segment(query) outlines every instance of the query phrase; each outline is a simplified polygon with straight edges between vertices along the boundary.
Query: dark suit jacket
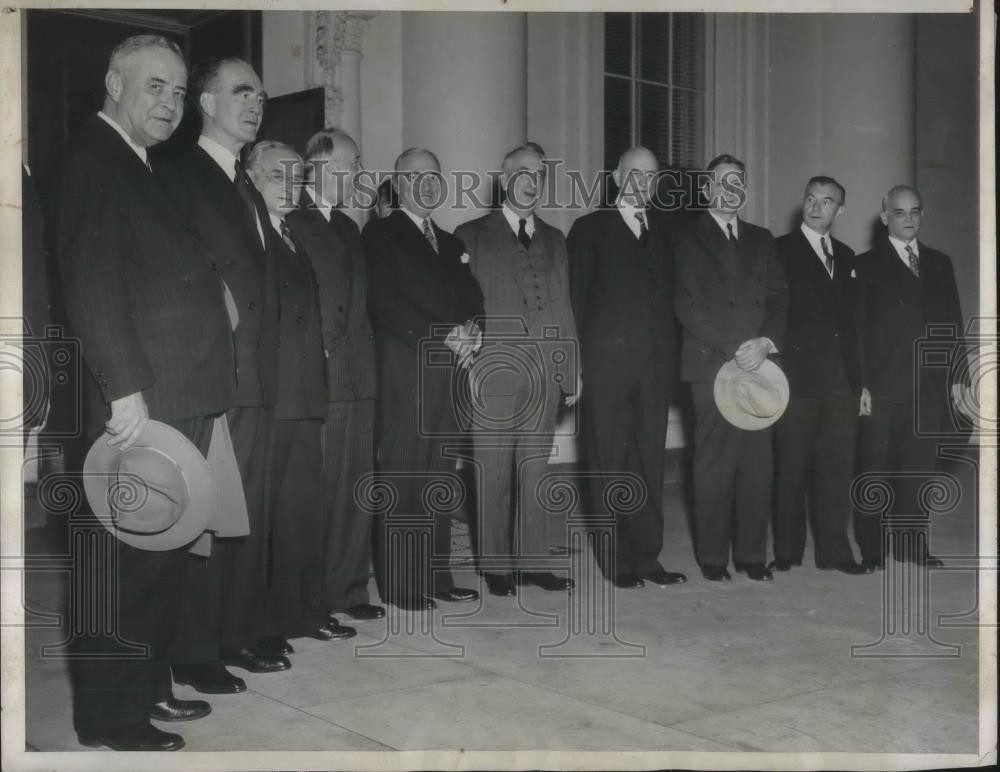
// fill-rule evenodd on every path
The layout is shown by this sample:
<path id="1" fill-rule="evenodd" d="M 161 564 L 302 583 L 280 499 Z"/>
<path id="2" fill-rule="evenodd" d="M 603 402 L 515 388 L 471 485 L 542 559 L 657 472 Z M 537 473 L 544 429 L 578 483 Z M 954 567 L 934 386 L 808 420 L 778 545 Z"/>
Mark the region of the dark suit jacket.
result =
<path id="1" fill-rule="evenodd" d="M 229 287 L 238 306 L 239 324 L 235 333 L 238 393 L 236 406 L 273 405 L 276 394 L 278 303 L 273 259 L 262 246 L 256 223 L 233 183 L 210 156 L 196 144 L 186 154 L 163 163 L 156 171 L 162 174 L 181 216 L 190 224 L 212 257 L 215 269 Z M 265 232 L 272 231 L 263 201 L 256 195 L 258 215 Z"/>
<path id="2" fill-rule="evenodd" d="M 212 270 L 212 259 L 176 213 L 160 183 L 111 126 L 95 115 L 85 124 L 64 167 L 57 211 L 57 252 L 66 305 L 73 333 L 81 339 L 84 357 L 105 406 L 91 418 L 104 422 L 110 401 L 142 390 L 151 417 L 164 422 L 220 413 L 232 406 L 235 392 L 233 341 L 218 272 Z"/>
<path id="3" fill-rule="evenodd" d="M 575 393 L 578 363 L 577 336 L 569 290 L 569 269 L 565 238 L 559 230 L 542 221 L 536 212 L 534 234 L 528 251 L 519 241 L 500 210 L 460 225 L 455 234 L 463 243 L 470 257 L 469 268 L 483 290 L 485 307 L 484 348 L 502 340 L 525 338 L 543 342 L 539 351 L 543 364 L 552 367 L 546 374 L 548 383 L 558 382 L 565 393 Z M 545 308 L 540 308 L 536 290 L 528 284 L 517 262 L 530 259 L 547 271 L 542 278 L 549 302 Z M 557 328 L 559 337 L 543 340 L 545 326 Z M 519 369 L 505 371 L 511 375 L 524 374 Z M 556 350 L 563 352 L 561 357 L 555 355 Z"/>
<path id="4" fill-rule="evenodd" d="M 916 383 L 921 386 L 921 398 L 948 399 L 949 383 L 969 381 L 964 348 L 957 344 L 954 335 L 945 335 L 934 341 L 928 338 L 928 326 L 933 325 L 951 325 L 958 336 L 963 334 L 963 321 L 958 293 L 951 261 L 945 254 L 919 243 L 920 278 L 915 277 L 902 261 L 886 236 L 873 249 L 856 258 L 857 286 L 857 320 L 861 351 L 862 381 L 875 398 L 911 399 Z M 951 365 L 921 366 L 918 373 L 914 368 L 914 345 L 920 345 L 924 351 L 937 351 Z"/>
<path id="5" fill-rule="evenodd" d="M 437 351 L 443 353 L 443 341 L 452 327 L 483 315 L 483 295 L 478 283 L 460 257 L 465 253 L 462 241 L 434 225 L 439 251 L 435 253 L 421 231 L 401 209 L 387 217 L 369 222 L 361 234 L 367 259 L 369 281 L 368 308 L 376 336 L 376 358 L 379 390 L 378 423 L 383 429 L 391 424 L 412 425 L 417 418 L 418 397 L 422 417 L 439 417 L 441 424 L 430 428 L 442 431 L 456 429 L 453 412 L 445 408 L 452 399 L 453 371 L 449 366 L 421 361 L 421 341 L 432 341 Z"/>
<path id="6" fill-rule="evenodd" d="M 327 399 L 332 402 L 375 398 L 376 394 L 374 335 L 368 316 L 367 302 L 368 288 L 366 263 L 359 230 L 350 218 L 335 210 L 329 224 L 307 196 L 303 196 L 302 207 L 285 218 L 296 241 L 301 244 L 312 266 L 319 290 L 323 343 L 326 354 Z"/>
<path id="7" fill-rule="evenodd" d="M 658 211 L 647 211 L 648 235 L 647 246 L 643 247 L 625 223 L 618 208 L 597 210 L 576 220 L 570 230 L 567 241 L 570 260 L 571 297 L 582 348 L 584 380 L 592 398 L 604 382 L 631 383 L 650 366 L 664 386 L 665 397 L 669 400 L 676 373 L 677 330 L 674 315 L 675 261 L 672 244 L 673 225 Z"/>
<path id="8" fill-rule="evenodd" d="M 789 381 L 791 397 L 822 397 L 838 391 L 861 392 L 860 362 L 854 318 L 854 295 L 856 280 L 850 275 L 854 269 L 854 252 L 844 244 L 831 237 L 834 261 L 834 277 L 830 277 L 805 235 L 798 229 L 776 240 L 776 246 L 788 283 L 790 300 L 788 313 L 787 334 L 781 353 L 782 366 Z"/>
<path id="9" fill-rule="evenodd" d="M 48 255 L 45 245 L 45 233 L 42 210 L 33 180 L 22 166 L 22 312 L 25 338 L 45 338 L 46 326 L 52 324 L 48 275 Z M 49 369 L 45 347 L 35 347 L 38 355 L 33 361 L 45 370 L 37 370 L 30 365 L 26 353 L 23 382 L 23 403 L 24 407 L 23 424 L 26 429 L 40 425 L 45 417 L 50 394 Z"/>
<path id="10" fill-rule="evenodd" d="M 750 338 L 769 337 L 780 351 L 784 345 L 788 305 L 788 286 L 770 231 L 742 220 L 738 223 L 739 251 L 730 255 L 728 239 L 708 212 L 704 212 L 677 238 L 675 256 L 678 275 L 676 312 L 683 328 L 681 364 L 681 379 L 691 382 L 713 382 L 720 367 L 733 357 L 740 344 Z"/>

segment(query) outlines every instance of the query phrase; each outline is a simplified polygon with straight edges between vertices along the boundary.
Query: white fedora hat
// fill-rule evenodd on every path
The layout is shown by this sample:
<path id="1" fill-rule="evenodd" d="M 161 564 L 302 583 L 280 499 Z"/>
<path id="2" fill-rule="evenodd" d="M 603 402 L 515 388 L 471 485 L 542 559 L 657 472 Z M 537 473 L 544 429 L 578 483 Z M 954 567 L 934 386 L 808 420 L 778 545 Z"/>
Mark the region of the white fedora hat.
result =
<path id="1" fill-rule="evenodd" d="M 768 427 L 777 421 L 786 409 L 789 399 L 789 386 L 786 376 L 777 364 L 766 359 L 756 371 L 742 370 L 733 359 L 721 366 L 714 383 L 714 397 L 717 408 L 727 421 L 738 428 L 746 430 L 758 430 Z"/>

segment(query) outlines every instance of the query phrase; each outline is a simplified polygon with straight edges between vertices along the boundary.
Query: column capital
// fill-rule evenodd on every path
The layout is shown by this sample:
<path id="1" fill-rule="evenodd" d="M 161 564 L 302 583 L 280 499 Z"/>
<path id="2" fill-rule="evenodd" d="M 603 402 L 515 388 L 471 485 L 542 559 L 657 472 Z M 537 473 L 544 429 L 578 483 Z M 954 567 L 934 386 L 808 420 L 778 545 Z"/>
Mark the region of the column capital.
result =
<path id="1" fill-rule="evenodd" d="M 331 11 L 313 11 L 304 14 L 306 18 L 305 41 L 305 83 L 307 88 L 323 87 L 325 95 L 325 122 L 327 126 L 342 124 L 345 107 L 342 61 L 345 53 L 360 56 L 362 40 L 368 23 L 379 12 Z"/>

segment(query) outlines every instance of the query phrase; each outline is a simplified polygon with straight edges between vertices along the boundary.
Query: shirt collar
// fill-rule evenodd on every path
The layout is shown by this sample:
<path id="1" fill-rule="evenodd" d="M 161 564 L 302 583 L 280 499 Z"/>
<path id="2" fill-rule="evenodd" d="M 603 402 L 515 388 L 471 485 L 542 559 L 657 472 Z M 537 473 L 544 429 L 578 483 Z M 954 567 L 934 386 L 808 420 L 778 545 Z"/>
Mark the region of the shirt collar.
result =
<path id="1" fill-rule="evenodd" d="M 236 174 L 235 167 L 237 156 L 214 140 L 202 134 L 199 138 L 197 143 L 219 166 L 231 181 L 235 181 Z"/>
<path id="2" fill-rule="evenodd" d="M 425 220 L 430 221 L 431 219 L 429 215 L 425 218 L 420 217 L 409 210 L 405 206 L 400 206 L 400 210 L 406 214 L 423 234 L 423 224 Z"/>
<path id="3" fill-rule="evenodd" d="M 514 233 L 518 235 L 520 228 L 520 221 L 521 217 L 510 208 L 505 201 L 501 208 L 501 212 Z M 525 230 L 529 236 L 533 236 L 535 229 L 535 219 L 533 213 L 526 218 Z"/>
<path id="4" fill-rule="evenodd" d="M 803 222 L 800 227 L 802 232 L 820 261 L 826 270 L 826 258 L 821 241 L 825 238 L 831 255 L 833 254 L 832 239 L 829 234 L 822 235 L 810 228 Z"/>
<path id="5" fill-rule="evenodd" d="M 275 215 L 269 211 L 268 214 L 271 223 L 275 231 L 280 235 L 282 231 L 283 218 Z"/>
<path id="6" fill-rule="evenodd" d="M 906 247 L 908 246 L 912 249 L 913 253 L 919 257 L 919 249 L 918 242 L 916 238 L 907 243 L 889 234 L 888 238 L 890 243 L 893 246 L 900 258 L 907 262 L 908 266 L 908 257 L 906 254 Z"/>
<path id="7" fill-rule="evenodd" d="M 329 222 L 332 216 L 333 205 L 326 202 L 318 193 L 315 188 L 311 186 L 307 186 L 306 191 L 314 203 L 316 207 L 321 213 L 325 219 Z"/>
<path id="8" fill-rule="evenodd" d="M 738 216 L 734 216 L 730 221 L 726 221 L 713 210 L 709 210 L 710 215 L 720 228 L 725 237 L 729 238 L 728 228 L 731 224 L 735 238 L 739 239 L 739 220 Z"/>
<path id="9" fill-rule="evenodd" d="M 123 139 L 126 143 L 138 156 L 144 165 L 148 165 L 148 156 L 146 148 L 136 144 L 119 123 L 102 111 L 98 111 L 98 116 L 114 129 Z"/>

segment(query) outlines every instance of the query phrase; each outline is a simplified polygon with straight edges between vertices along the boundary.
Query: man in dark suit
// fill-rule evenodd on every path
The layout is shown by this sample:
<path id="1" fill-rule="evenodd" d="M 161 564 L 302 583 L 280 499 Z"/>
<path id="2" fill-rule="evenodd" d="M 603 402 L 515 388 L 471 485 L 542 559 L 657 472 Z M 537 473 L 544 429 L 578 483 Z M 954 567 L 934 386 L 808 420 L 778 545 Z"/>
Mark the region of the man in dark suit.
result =
<path id="1" fill-rule="evenodd" d="M 360 152 L 354 140 L 342 131 L 333 129 L 317 132 L 307 143 L 305 159 L 308 183 L 303 193 L 300 210 L 287 216 L 287 221 L 311 260 L 319 287 L 327 379 L 327 412 L 323 430 L 324 452 L 324 521 L 323 602 L 329 613 L 341 610 L 354 620 L 380 619 L 386 614 L 383 607 L 370 603 L 368 588 L 372 554 L 372 520 L 359 506 L 355 486 L 373 473 L 374 455 L 373 440 L 376 392 L 374 338 L 367 312 L 367 274 L 359 227 L 342 209 L 354 199 L 356 174 L 361 168 Z M 331 617 L 333 629 L 343 628 Z"/>
<path id="2" fill-rule="evenodd" d="M 596 475 L 593 487 L 593 507 L 601 507 L 602 491 L 614 482 L 614 474 L 628 474 L 641 478 L 645 501 L 639 510 L 617 518 L 614 555 L 597 555 L 605 574 L 619 588 L 643 587 L 646 579 L 661 587 L 686 581 L 684 574 L 666 571 L 658 561 L 663 541 L 663 465 L 668 411 L 675 375 L 677 338 L 674 314 L 674 259 L 665 214 L 650 207 L 659 168 L 655 156 L 646 148 L 636 147 L 624 152 L 613 175 L 620 192 L 615 206 L 588 214 L 575 222 L 568 235 L 572 300 L 582 348 L 583 372 L 587 381 L 587 394 L 583 399 L 583 433 L 588 469 Z"/>
<path id="3" fill-rule="evenodd" d="M 902 472 L 917 475 L 907 484 L 896 485 L 895 507 L 889 514 L 922 515 L 917 488 L 925 481 L 920 475 L 934 472 L 937 459 L 937 441 L 932 434 L 948 430 L 950 422 L 948 399 L 960 404 L 969 378 L 964 348 L 950 334 L 927 340 L 934 327 L 951 328 L 956 337 L 963 334 L 963 316 L 950 257 L 917 241 L 923 215 L 922 198 L 916 189 L 907 185 L 896 185 L 883 197 L 881 219 L 888 232 L 873 249 L 857 258 L 857 320 L 861 351 L 863 416 L 860 467 L 863 472 Z M 879 515 L 859 515 L 856 521 L 856 535 L 866 570 L 882 569 L 888 545 L 884 539 Z M 904 550 L 898 542 L 894 551 L 897 559 L 935 567 L 943 564 L 923 543 Z M 926 367 L 930 360 L 951 362 L 951 367 Z M 916 350 L 929 356 L 914 360 Z"/>
<path id="4" fill-rule="evenodd" d="M 696 418 L 694 460 L 696 554 L 704 577 L 712 581 L 727 581 L 731 546 L 735 569 L 758 581 L 774 578 L 766 565 L 767 535 L 772 489 L 772 434 L 770 428 L 748 431 L 728 423 L 714 402 L 713 384 L 721 366 L 733 358 L 741 369 L 753 371 L 782 346 L 786 327 L 788 287 L 770 231 L 738 218 L 738 211 L 746 202 L 745 165 L 731 155 L 719 155 L 707 165 L 714 178 L 709 186 L 709 206 L 677 240 L 677 315 L 683 327 L 681 378 L 690 383 Z"/>
<path id="5" fill-rule="evenodd" d="M 573 580 L 543 570 L 548 560 L 548 514 L 536 495 L 551 452 L 559 404 L 574 405 L 580 394 L 576 330 L 569 293 L 569 273 L 565 239 L 560 231 L 541 220 L 536 211 L 545 185 L 544 156 L 529 146 L 512 149 L 503 160 L 501 180 L 506 199 L 501 208 L 459 227 L 455 234 L 464 244 L 470 257 L 469 268 L 484 292 L 486 318 L 483 344 L 470 371 L 473 384 L 471 426 L 478 482 L 477 551 L 481 572 L 492 595 L 515 596 L 515 569 L 518 581 L 555 592 L 573 587 Z"/>
<path id="6" fill-rule="evenodd" d="M 801 565 L 805 546 L 807 498 L 812 519 L 816 566 L 849 574 L 865 573 L 854 559 L 847 532 L 851 509 L 850 492 L 855 463 L 856 431 L 860 400 L 860 367 L 853 314 L 854 252 L 830 234 L 844 207 L 846 190 L 831 177 L 816 176 L 806 186 L 801 227 L 775 241 L 789 287 L 788 331 L 781 357 L 790 388 L 790 403 L 776 427 L 776 509 L 773 522 L 774 560 L 769 567 L 782 571 Z"/>
<path id="7" fill-rule="evenodd" d="M 465 381 L 461 376 L 482 337 L 473 320 L 483 315 L 483 292 L 462 259 L 465 253 L 462 242 L 433 223 L 430 214 L 443 200 L 439 160 L 429 151 L 415 148 L 404 151 L 395 163 L 395 184 L 401 206 L 387 218 L 370 222 L 361 234 L 369 269 L 368 307 L 375 331 L 379 395 L 376 420 L 376 468 L 393 491 L 392 511 L 375 514 L 375 573 L 382 599 L 408 611 L 435 608 L 434 600 L 471 601 L 478 599 L 477 591 L 456 587 L 448 564 L 450 553 L 450 517 L 438 511 L 435 486 L 449 484 L 456 462 L 445 454 L 445 443 L 461 434 L 455 402 Z"/>
<path id="8" fill-rule="evenodd" d="M 136 442 L 150 418 L 167 422 L 207 453 L 214 419 L 233 404 L 235 395 L 231 328 L 236 316 L 227 314 L 224 286 L 208 255 L 174 210 L 148 163 L 146 149 L 169 138 L 181 120 L 187 76 L 178 46 L 157 35 L 128 38 L 113 51 L 105 80 L 106 96 L 102 111 L 89 119 L 74 142 L 60 182 L 56 223 L 58 260 L 68 316 L 91 376 L 91 438 L 106 428 L 122 451 Z M 117 629 L 112 633 L 89 633 L 80 638 L 74 662 L 74 724 L 82 744 L 125 750 L 177 750 L 185 744 L 180 736 L 153 728 L 149 720 L 195 719 L 208 713 L 208 703 L 172 699 L 167 648 L 180 614 L 180 598 L 172 582 L 184 572 L 188 547 L 166 551 L 145 551 L 119 541 L 113 593 L 117 593 Z M 73 539 L 80 552 L 73 563 L 81 568 L 78 582 L 106 581 L 105 557 Z M 136 659 L 120 649 L 120 641 L 149 646 L 149 657 Z M 98 621 L 83 619 L 74 626 L 80 631 L 100 630 Z M 84 605 L 82 613 L 103 613 L 105 609 Z"/>
<path id="9" fill-rule="evenodd" d="M 321 430 L 327 407 L 324 349 L 321 332 L 321 297 L 309 256 L 293 235 L 284 217 L 296 210 L 303 183 L 302 160 L 293 149 L 279 142 L 266 141 L 255 144 L 247 157 L 247 172 L 267 205 L 269 232 L 279 288 L 279 375 L 275 406 L 275 423 L 268 461 L 269 507 L 277 515 L 270 520 L 268 590 L 265 606 L 266 637 L 260 643 L 265 650 L 278 654 L 294 653 L 286 638 L 309 636 L 321 640 L 352 636 L 356 631 L 343 627 L 341 636 L 327 626 L 327 616 L 319 600 L 324 545 L 316 536 L 324 531 Z"/>
<path id="10" fill-rule="evenodd" d="M 265 487 L 266 454 L 271 440 L 277 367 L 277 284 L 265 237 L 267 210 L 237 159 L 242 147 L 253 141 L 262 118 L 265 97 L 261 81 L 250 65 L 238 59 L 209 59 L 193 69 L 190 96 L 202 116 L 202 131 L 197 144 L 181 157 L 164 164 L 164 173 L 178 208 L 213 257 L 214 268 L 229 286 L 241 317 L 235 331 L 237 390 L 235 407 L 226 413 L 245 490 L 251 533 L 246 537 L 215 539 L 210 558 L 191 557 L 185 593 L 186 616 L 179 629 L 175 649 L 174 679 L 205 693 L 243 692 L 245 683 L 225 669 L 226 664 L 255 672 L 277 672 L 291 666 L 285 657 L 257 649 L 257 638 L 272 631 L 262 628 L 269 521 Z"/>

